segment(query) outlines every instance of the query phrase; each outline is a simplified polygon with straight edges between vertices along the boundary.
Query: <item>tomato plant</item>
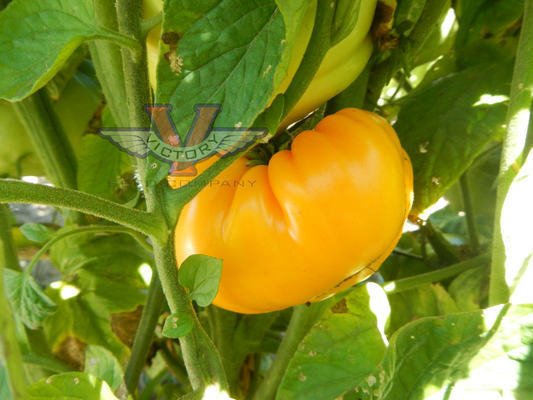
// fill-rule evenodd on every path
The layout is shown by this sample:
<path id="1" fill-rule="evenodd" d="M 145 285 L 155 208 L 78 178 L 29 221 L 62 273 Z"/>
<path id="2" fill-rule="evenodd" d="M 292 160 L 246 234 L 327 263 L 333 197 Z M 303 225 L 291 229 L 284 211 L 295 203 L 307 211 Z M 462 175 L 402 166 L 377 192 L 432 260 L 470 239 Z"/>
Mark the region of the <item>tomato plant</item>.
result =
<path id="1" fill-rule="evenodd" d="M 533 0 L 490 1 L 486 0 L 203 0 L 78 0 L 46 1 L 6 0 L 0 2 L 0 394 L 1 400 L 79 398 L 101 400 L 233 399 L 238 400 L 459 399 L 472 396 L 522 400 L 531 398 L 531 320 L 533 313 L 531 290 L 531 146 Z"/>

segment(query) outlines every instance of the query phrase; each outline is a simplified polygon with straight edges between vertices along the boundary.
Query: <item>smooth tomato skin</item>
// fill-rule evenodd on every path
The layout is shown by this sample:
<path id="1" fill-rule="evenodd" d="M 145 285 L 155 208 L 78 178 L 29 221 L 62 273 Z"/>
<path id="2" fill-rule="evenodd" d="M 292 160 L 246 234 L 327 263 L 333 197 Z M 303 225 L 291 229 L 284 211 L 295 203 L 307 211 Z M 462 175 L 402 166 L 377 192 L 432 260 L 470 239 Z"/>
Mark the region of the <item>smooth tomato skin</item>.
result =
<path id="1" fill-rule="evenodd" d="M 236 161 L 205 188 L 183 209 L 177 225 L 175 243 L 178 266 L 191 254 L 204 254 L 223 259 L 222 277 L 215 305 L 232 311 L 251 314 L 273 311 L 324 298 L 367 277 L 390 254 L 399 238 L 410 204 L 412 193 L 412 173 L 410 164 L 394 132 L 387 122 L 371 113 L 348 108 L 322 120 L 313 131 L 304 131 L 296 137 L 290 151 L 282 151 L 274 155 L 267 166 L 247 167 L 245 157 Z M 216 160 L 212 159 L 198 165 L 199 173 Z"/>

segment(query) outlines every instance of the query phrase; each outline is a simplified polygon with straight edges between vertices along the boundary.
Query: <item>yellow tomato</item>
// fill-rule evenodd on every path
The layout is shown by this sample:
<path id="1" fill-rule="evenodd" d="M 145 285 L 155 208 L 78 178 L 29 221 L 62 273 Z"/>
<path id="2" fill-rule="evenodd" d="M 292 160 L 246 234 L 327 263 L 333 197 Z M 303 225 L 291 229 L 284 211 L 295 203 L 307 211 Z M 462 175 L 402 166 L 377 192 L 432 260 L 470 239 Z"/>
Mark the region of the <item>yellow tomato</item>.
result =
<path id="1" fill-rule="evenodd" d="M 319 300 L 356 283 L 375 271 L 393 249 L 398 239 L 411 204 L 412 188 L 411 164 L 391 126 L 379 116 L 362 110 L 346 109 L 323 119 L 314 130 L 301 132 L 292 143 L 292 149 L 276 153 L 267 165 L 248 167 L 246 158 L 239 159 L 212 181 L 183 209 L 176 228 L 176 254 L 179 265 L 191 254 L 206 254 L 223 260 L 222 280 L 214 305 L 233 311 L 244 313 L 270 312 L 310 301 Z M 200 173 L 216 160 L 212 158 L 197 165 Z M 182 177 L 173 182 L 175 186 L 187 184 L 192 178 Z"/>

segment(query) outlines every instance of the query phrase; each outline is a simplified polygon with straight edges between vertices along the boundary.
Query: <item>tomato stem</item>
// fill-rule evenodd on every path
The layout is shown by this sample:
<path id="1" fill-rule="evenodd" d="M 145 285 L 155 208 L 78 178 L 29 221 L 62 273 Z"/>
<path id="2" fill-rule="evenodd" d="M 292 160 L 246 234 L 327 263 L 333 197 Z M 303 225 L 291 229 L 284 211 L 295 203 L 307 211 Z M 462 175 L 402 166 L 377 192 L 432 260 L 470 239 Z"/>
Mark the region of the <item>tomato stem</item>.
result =
<path id="1" fill-rule="evenodd" d="M 23 203 L 41 204 L 64 208 L 81 212 L 109 220 L 130 228 L 134 230 L 153 237 L 160 238 L 164 230 L 165 223 L 161 216 L 146 212 L 129 208 L 95 196 L 73 190 L 23 182 L 21 181 L 0 179 L 0 203 L 10 203 L 14 202 Z"/>
<path id="2" fill-rule="evenodd" d="M 125 370 L 124 378 L 127 389 L 131 393 L 135 393 L 138 385 L 140 376 L 145 364 L 147 356 L 151 346 L 154 333 L 165 299 L 162 289 L 161 282 L 156 268 L 153 268 L 153 272 L 147 294 L 146 301 L 135 337 L 129 360 Z"/>

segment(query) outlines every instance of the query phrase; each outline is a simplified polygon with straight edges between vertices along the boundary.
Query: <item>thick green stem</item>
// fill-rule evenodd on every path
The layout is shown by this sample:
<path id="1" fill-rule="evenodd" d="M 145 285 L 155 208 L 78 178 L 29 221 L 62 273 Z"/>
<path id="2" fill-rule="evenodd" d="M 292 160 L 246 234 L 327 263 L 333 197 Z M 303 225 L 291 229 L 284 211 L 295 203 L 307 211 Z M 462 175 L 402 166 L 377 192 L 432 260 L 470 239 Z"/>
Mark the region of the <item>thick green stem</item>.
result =
<path id="1" fill-rule="evenodd" d="M 335 0 L 318 0 L 315 22 L 308 46 L 300 65 L 294 77 L 285 93 L 284 110 L 281 119 L 282 120 L 287 116 L 294 107 L 305 92 L 319 68 L 323 59 L 330 48 L 331 42 L 331 29 L 337 1 Z"/>
<path id="2" fill-rule="evenodd" d="M 452 277 L 467 270 L 479 267 L 490 262 L 490 253 L 486 253 L 469 260 L 455 264 L 445 268 L 407 278 L 400 279 L 395 281 L 385 282 L 382 286 L 387 294 L 394 294 L 421 286 L 425 284 L 441 281 L 441 280 Z"/>
<path id="3" fill-rule="evenodd" d="M 137 388 L 140 376 L 145 363 L 153 339 L 155 328 L 165 300 L 160 280 L 156 270 L 154 270 L 148 291 L 146 301 L 136 334 L 129 361 L 126 367 L 124 379 L 129 393 L 135 393 Z"/>
<path id="4" fill-rule="evenodd" d="M 15 321 L 6 297 L 4 292 L 3 271 L 5 266 L 4 257 L 4 245 L 0 239 L 0 311 L 0 349 L 0 363 L 5 367 L 7 374 L 8 386 L 14 400 L 23 400 L 28 399 L 25 380 L 25 374 L 21 352 L 17 342 L 15 330 Z"/>
<path id="5" fill-rule="evenodd" d="M 169 242 L 162 246 L 158 242 L 154 242 L 154 253 L 156 262 L 164 291 L 172 313 L 182 312 L 188 314 L 193 323 L 192 331 L 186 336 L 180 339 L 180 343 L 184 360 L 192 387 L 195 390 L 211 385 L 217 385 L 220 389 L 229 393 L 229 388 L 220 357 L 213 343 L 201 325 L 185 290 L 179 283 L 173 247 L 173 238 L 170 234 Z"/>
<path id="6" fill-rule="evenodd" d="M 499 171 L 494 232 L 492 264 L 489 297 L 489 306 L 505 303 L 509 301 L 509 288 L 506 282 L 506 270 L 505 266 L 506 260 L 505 247 L 502 236 L 501 227 L 501 221 L 503 205 L 511 184 L 517 173 L 513 166 L 521 167 L 529 151 L 525 144 L 532 143 L 527 139 L 530 111 L 532 104 L 533 80 L 533 0 L 526 0 L 524 14 L 512 81 L 507 120 L 507 125 Z"/>
<path id="7" fill-rule="evenodd" d="M 165 222 L 160 216 L 126 207 L 95 196 L 73 190 L 28 183 L 15 180 L 0 179 L 0 203 L 10 203 L 14 202 L 25 203 L 42 204 L 70 209 L 109 220 L 143 233 L 160 239 L 164 233 Z"/>
<path id="8" fill-rule="evenodd" d="M 72 189 L 77 189 L 77 162 L 75 154 L 57 116 L 54 111 L 47 90 L 43 88 L 32 95 L 18 102 L 13 103 L 13 107 L 26 130 L 29 135 L 35 150 L 44 167 L 48 179 L 56 186 Z"/>
<path id="9" fill-rule="evenodd" d="M 151 103 L 151 95 L 148 75 L 146 47 L 143 40 L 141 24 L 142 16 L 142 2 L 138 0 L 117 0 L 117 11 L 119 32 L 124 35 L 132 37 L 136 39 L 143 44 L 139 52 L 134 52 L 123 48 L 122 54 L 124 75 L 129 121 L 131 127 L 140 128 L 145 128 L 150 126 L 150 119 L 148 115 L 144 110 L 144 106 Z"/>
<path id="10" fill-rule="evenodd" d="M 217 385 L 221 390 L 229 391 L 221 360 L 215 347 L 201 325 L 184 289 L 178 282 L 177 264 L 175 259 L 173 245 L 173 221 L 167 218 L 176 214 L 175 208 L 166 203 L 164 191 L 156 188 L 147 188 L 145 192 L 148 210 L 162 210 L 162 214 L 167 216 L 166 229 L 151 236 L 154 247 L 154 253 L 156 264 L 166 298 L 173 313 L 179 312 L 187 313 L 193 322 L 192 332 L 180 340 L 182 352 L 193 390 L 204 388 L 209 385 Z M 144 106 L 152 101 L 148 78 L 148 72 L 145 45 L 142 51 L 139 55 L 123 49 L 123 64 L 130 126 L 144 128 L 150 126 L 150 120 L 144 110 Z M 142 10 L 142 5 L 140 0 L 118 0 L 117 5 L 119 29 L 120 33 L 137 39 L 141 42 L 142 36 L 141 20 Z M 138 159 L 139 174 L 143 181 L 146 169 L 145 161 Z"/>
<path id="11" fill-rule="evenodd" d="M 300 343 L 311 328 L 317 321 L 326 309 L 328 307 L 332 305 L 336 297 L 309 305 L 299 305 L 294 307 L 294 311 L 285 335 L 282 341 L 272 365 L 254 396 L 252 400 L 274 400 L 279 386 L 284 376 L 290 361 L 294 355 Z"/>
<path id="12" fill-rule="evenodd" d="M 479 248 L 479 239 L 477 231 L 475 213 L 474 206 L 473 208 L 469 180 L 467 171 L 460 177 L 460 184 L 463 203 L 465 210 L 466 224 L 470 246 L 473 252 L 476 253 Z"/>
<path id="13" fill-rule="evenodd" d="M 12 270 L 18 271 L 22 271 L 20 266 L 16 248 L 11 232 L 11 227 L 10 214 L 9 209 L 7 204 L 0 204 L 0 240 L 3 244 L 3 251 L 5 262 L 5 267 Z"/>
<path id="14" fill-rule="evenodd" d="M 100 83 L 108 105 L 118 127 L 128 127 L 128 112 L 125 106 L 127 102 L 122 63 L 122 56 L 120 46 L 110 41 L 99 40 L 89 42 L 90 53 L 94 64 L 98 79 Z M 107 0 L 93 0 L 95 17 L 100 25 L 106 28 L 114 31 L 118 31 L 118 26 L 116 13 L 115 2 Z"/>

